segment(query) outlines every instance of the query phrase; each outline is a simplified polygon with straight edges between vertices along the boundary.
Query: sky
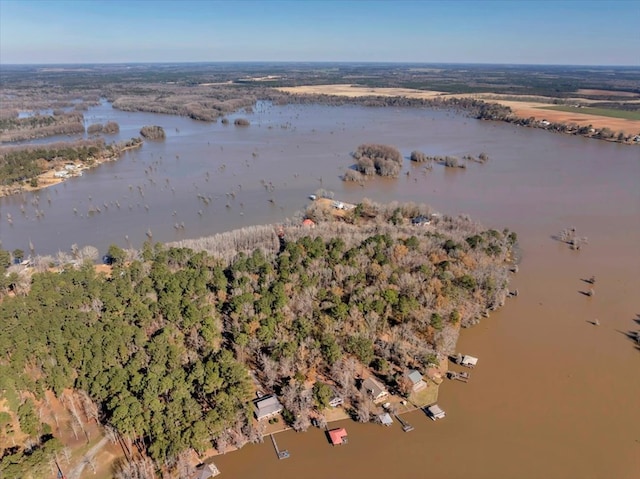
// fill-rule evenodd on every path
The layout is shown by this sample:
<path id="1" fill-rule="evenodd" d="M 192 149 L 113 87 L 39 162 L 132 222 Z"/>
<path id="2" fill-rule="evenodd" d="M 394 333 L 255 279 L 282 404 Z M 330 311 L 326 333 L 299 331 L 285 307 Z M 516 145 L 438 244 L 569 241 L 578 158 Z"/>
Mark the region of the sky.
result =
<path id="1" fill-rule="evenodd" d="M 640 0 L 490 0 L 344 1 L 340 0 L 248 1 L 71 0 L 0 0 L 0 64 L 118 63 L 161 62 L 295 61 L 543 64 L 592 65 L 640 65 Z"/>

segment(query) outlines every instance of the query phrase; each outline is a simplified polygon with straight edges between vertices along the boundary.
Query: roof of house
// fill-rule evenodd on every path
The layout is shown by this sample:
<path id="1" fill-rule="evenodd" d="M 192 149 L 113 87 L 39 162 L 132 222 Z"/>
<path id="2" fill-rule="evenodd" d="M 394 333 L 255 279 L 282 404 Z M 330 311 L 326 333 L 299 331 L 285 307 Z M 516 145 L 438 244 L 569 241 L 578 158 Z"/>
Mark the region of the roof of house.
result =
<path id="1" fill-rule="evenodd" d="M 257 411 L 256 415 L 258 419 L 280 412 L 283 408 L 282 404 L 278 400 L 276 396 L 272 395 L 268 395 L 261 398 L 255 402 L 256 407 Z"/>
<path id="2" fill-rule="evenodd" d="M 371 394 L 375 398 L 376 398 L 387 393 L 383 386 L 377 381 L 371 377 L 364 380 L 362 384 L 363 389 Z"/>
<path id="3" fill-rule="evenodd" d="M 413 224 L 426 224 L 430 223 L 430 219 L 428 216 L 420 215 L 413 218 L 412 221 Z"/>
<path id="4" fill-rule="evenodd" d="M 415 370 L 410 370 L 408 374 L 409 379 L 414 385 L 418 383 L 423 380 L 423 376 L 422 375 L 419 371 Z"/>
<path id="5" fill-rule="evenodd" d="M 338 444 L 342 444 L 344 437 L 347 437 L 347 432 L 345 428 L 336 428 L 338 429 L 333 429 L 329 431 L 329 434 L 332 444 L 336 445 Z"/>

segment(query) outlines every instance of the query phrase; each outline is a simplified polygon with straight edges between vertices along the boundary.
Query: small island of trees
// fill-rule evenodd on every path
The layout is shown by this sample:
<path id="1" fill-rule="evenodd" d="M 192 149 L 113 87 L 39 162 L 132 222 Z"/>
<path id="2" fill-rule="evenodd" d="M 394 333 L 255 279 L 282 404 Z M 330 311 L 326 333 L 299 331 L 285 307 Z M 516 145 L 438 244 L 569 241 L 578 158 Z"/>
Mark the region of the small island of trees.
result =
<path id="1" fill-rule="evenodd" d="M 145 126 L 140 130 L 140 134 L 143 138 L 153 140 L 165 140 L 166 136 L 164 129 L 160 126 Z"/>
<path id="2" fill-rule="evenodd" d="M 356 160 L 354 167 L 346 172 L 343 178 L 346 181 L 354 181 L 358 182 L 368 177 L 377 175 L 385 177 L 397 178 L 402 167 L 403 158 L 400 152 L 394 147 L 389 145 L 375 144 L 361 144 L 351 156 Z"/>

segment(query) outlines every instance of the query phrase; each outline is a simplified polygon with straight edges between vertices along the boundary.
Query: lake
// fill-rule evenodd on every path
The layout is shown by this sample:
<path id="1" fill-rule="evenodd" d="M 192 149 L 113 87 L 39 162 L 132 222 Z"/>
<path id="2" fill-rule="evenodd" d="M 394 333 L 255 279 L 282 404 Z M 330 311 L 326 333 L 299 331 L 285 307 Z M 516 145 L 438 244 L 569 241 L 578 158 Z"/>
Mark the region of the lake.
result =
<path id="1" fill-rule="evenodd" d="M 444 214 L 468 214 L 486 226 L 517 231 L 523 257 L 512 287 L 521 292 L 502 309 L 460 336 L 459 351 L 481 358 L 468 384 L 445 382 L 440 389 L 439 405 L 448 413 L 445 420 L 432 422 L 419 412 L 406 416 L 416 430 L 404 434 L 396 422 L 391 428 L 347 422 L 349 445 L 331 448 L 321 431 L 278 434 L 278 444 L 292 454 L 290 459 L 279 462 L 269 441 L 215 459 L 224 477 L 281 479 L 341 477 L 448 478 L 635 478 L 640 470 L 640 375 L 638 371 L 640 353 L 624 333 L 640 328 L 640 148 L 497 123 L 476 121 L 450 112 L 427 109 L 256 105 L 249 127 L 203 123 L 173 116 L 115 111 L 106 103 L 85 113 L 89 123 L 117 120 L 122 130 L 114 139 L 136 137 L 142 125 L 163 125 L 168 137 L 164 142 L 146 141 L 143 147 L 59 185 L 38 192 L 0 199 L 0 238 L 5 249 L 28 248 L 30 240 L 40 255 L 69 250 L 72 243 L 94 245 L 104 252 L 111 243 L 139 248 L 150 230 L 155 241 L 169 241 L 212 234 L 243 226 L 284 221 L 306 205 L 308 195 L 320 188 L 334 191 L 336 198 L 353 203 L 367 197 L 378 202 L 399 201 L 425 202 Z M 359 144 L 373 142 L 395 145 L 407 157 L 414 148 L 431 155 L 489 154 L 487 164 L 469 163 L 467 169 L 447 169 L 436 164 L 430 172 L 406 160 L 399 179 L 372 179 L 363 186 L 341 182 L 340 176 L 352 162 L 350 154 Z M 574 251 L 551 237 L 570 225 L 589 240 L 581 251 Z M 593 298 L 580 293 L 590 287 L 582 279 L 597 276 Z M 44 211 L 44 217 L 36 218 L 35 209 Z M 101 213 L 88 213 L 98 205 Z M 600 326 L 589 323 L 598 317 Z"/>

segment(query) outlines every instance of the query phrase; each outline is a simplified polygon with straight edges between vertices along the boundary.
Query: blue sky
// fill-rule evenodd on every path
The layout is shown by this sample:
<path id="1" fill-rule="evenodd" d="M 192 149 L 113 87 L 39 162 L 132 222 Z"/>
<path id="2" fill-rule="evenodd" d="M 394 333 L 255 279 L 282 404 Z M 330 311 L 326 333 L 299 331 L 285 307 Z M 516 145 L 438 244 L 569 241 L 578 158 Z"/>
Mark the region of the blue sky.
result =
<path id="1" fill-rule="evenodd" d="M 421 1 L 269 1 L 182 1 L 0 0 L 0 63 L 88 63 L 226 61 L 339 61 L 442 62 L 607 65 L 640 65 L 640 0 L 598 1 L 585 0 Z"/>

